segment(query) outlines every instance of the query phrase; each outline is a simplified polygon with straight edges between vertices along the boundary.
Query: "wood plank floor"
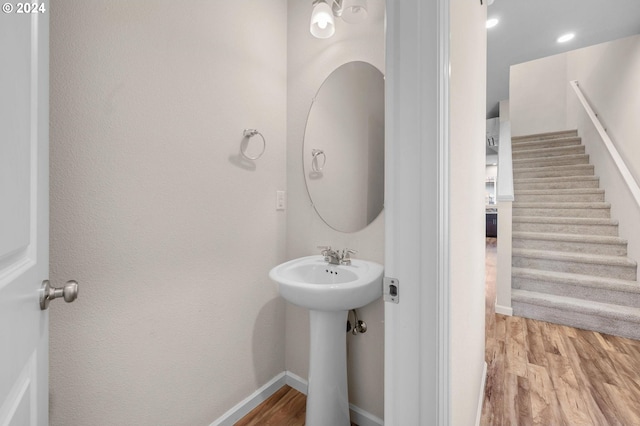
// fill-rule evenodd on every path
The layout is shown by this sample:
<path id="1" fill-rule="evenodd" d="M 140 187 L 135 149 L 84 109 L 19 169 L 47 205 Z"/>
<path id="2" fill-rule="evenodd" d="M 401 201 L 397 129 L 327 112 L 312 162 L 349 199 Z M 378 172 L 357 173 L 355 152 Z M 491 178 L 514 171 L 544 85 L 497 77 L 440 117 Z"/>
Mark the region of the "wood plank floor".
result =
<path id="1" fill-rule="evenodd" d="M 487 283 L 486 356 L 488 371 L 481 425 L 640 425 L 640 342 L 614 336 L 533 320 L 495 314 L 495 265 L 496 239 L 487 239 Z"/>
<path id="2" fill-rule="evenodd" d="M 286 385 L 279 390 L 249 413 L 233 426 L 302 426 L 305 424 L 306 402 L 306 397 L 307 396 Z M 358 426 L 354 423 L 351 423 L 352 426 Z"/>

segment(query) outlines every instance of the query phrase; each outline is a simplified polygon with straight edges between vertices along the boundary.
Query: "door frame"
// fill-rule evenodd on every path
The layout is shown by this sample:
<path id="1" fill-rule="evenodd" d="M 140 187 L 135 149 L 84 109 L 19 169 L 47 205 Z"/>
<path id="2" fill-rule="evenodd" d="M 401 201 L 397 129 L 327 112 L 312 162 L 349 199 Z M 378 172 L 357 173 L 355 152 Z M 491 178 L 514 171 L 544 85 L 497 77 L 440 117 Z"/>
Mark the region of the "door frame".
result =
<path id="1" fill-rule="evenodd" d="M 386 98 L 385 223 L 385 275 L 399 281 L 399 304 L 385 303 L 385 424 L 390 426 L 403 425 L 448 425 L 450 421 L 450 367 L 449 209 L 449 0 L 387 0 L 386 63 Z"/>

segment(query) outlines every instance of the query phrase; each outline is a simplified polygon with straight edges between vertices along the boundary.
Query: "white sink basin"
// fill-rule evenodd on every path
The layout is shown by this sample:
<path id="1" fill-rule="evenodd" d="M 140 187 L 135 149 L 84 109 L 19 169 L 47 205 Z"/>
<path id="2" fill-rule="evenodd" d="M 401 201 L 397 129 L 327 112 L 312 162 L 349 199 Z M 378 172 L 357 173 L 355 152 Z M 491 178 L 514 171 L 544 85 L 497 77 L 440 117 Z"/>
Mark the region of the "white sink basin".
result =
<path id="1" fill-rule="evenodd" d="M 351 265 L 332 265 L 327 263 L 321 255 L 315 255 L 292 260 L 274 267 L 269 274 L 270 278 L 278 284 L 279 292 L 283 298 L 292 303 L 312 310 L 329 311 L 346 311 L 364 306 L 382 296 L 382 284 L 383 266 L 374 262 L 357 259 L 351 259 Z"/>

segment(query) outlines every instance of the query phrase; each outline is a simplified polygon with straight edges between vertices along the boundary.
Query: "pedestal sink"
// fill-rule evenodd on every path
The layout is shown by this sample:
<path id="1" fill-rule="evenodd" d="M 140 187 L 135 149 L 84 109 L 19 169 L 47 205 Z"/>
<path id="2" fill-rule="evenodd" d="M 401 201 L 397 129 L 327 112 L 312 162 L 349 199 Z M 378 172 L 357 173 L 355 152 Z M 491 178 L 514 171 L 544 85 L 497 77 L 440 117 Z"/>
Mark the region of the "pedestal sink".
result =
<path id="1" fill-rule="evenodd" d="M 327 263 L 322 256 L 316 255 L 295 259 L 277 266 L 270 271 L 269 275 L 272 280 L 277 282 L 280 295 L 289 302 L 310 309 L 310 343 L 309 382 L 307 398 L 306 426 L 350 426 L 347 386 L 346 359 L 346 323 L 349 310 L 367 305 L 382 295 L 383 266 L 373 262 L 356 259 L 351 259 L 351 265 L 336 265 Z"/>

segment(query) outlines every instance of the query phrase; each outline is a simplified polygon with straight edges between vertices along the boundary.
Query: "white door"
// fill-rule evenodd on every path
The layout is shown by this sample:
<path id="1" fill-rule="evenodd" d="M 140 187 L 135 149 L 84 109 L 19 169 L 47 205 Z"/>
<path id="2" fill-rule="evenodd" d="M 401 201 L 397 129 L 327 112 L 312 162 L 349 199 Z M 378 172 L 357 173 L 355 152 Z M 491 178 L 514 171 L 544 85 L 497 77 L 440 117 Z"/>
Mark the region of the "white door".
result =
<path id="1" fill-rule="evenodd" d="M 16 2 L 3 4 L 0 14 L 0 426 L 44 426 L 48 424 L 48 311 L 39 309 L 40 284 L 48 276 L 48 89 L 48 22 L 49 18 L 48 3 L 34 13 L 29 13 Z"/>

